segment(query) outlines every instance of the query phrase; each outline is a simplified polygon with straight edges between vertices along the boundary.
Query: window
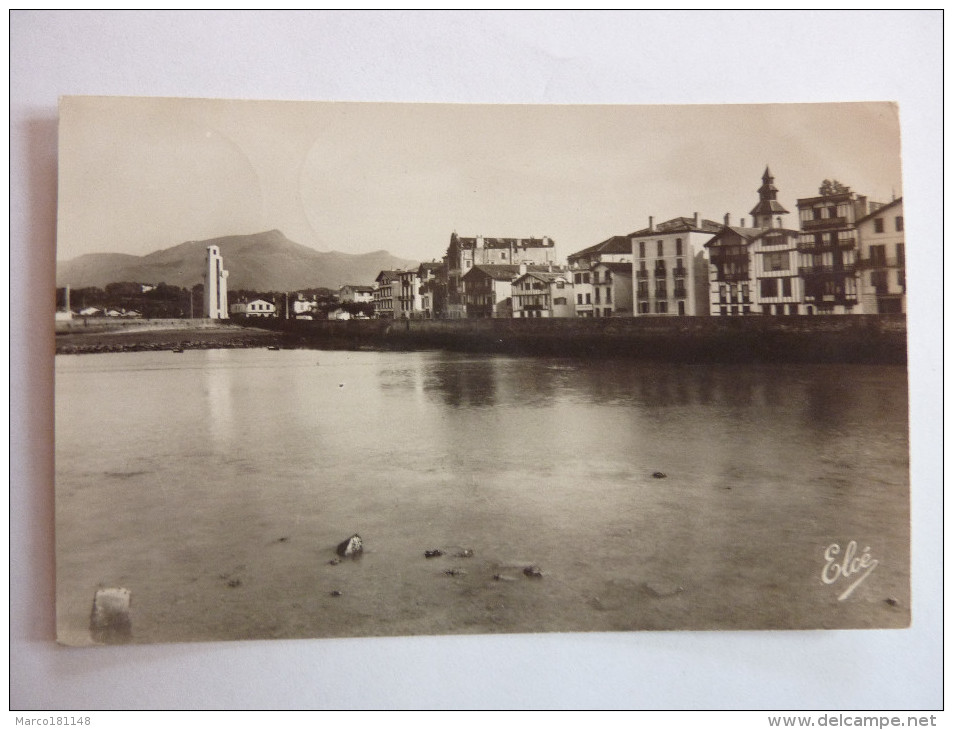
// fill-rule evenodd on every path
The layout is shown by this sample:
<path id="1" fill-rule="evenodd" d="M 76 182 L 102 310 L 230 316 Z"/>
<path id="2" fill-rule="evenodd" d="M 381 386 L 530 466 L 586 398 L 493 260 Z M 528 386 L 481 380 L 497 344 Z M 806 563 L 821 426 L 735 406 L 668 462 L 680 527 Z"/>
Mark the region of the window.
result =
<path id="1" fill-rule="evenodd" d="M 790 278 L 782 278 L 782 296 L 787 297 L 792 297 L 792 287 Z"/>
<path id="2" fill-rule="evenodd" d="M 901 232 L 904 230 L 903 225 L 903 216 L 896 216 L 895 219 L 895 229 L 897 232 Z"/>
<path id="3" fill-rule="evenodd" d="M 727 316 L 728 314 L 728 309 L 726 306 L 722 306 L 721 308 L 720 306 L 720 312 L 721 316 Z"/>
<path id="4" fill-rule="evenodd" d="M 657 243 L 657 256 L 661 258 L 664 254 L 663 253 L 663 242 L 664 241 L 660 240 Z"/>
<path id="5" fill-rule="evenodd" d="M 657 301 L 655 309 L 657 314 L 667 314 L 667 306 L 668 302 L 663 300 L 664 301 Z"/>
<path id="6" fill-rule="evenodd" d="M 871 265 L 881 267 L 886 266 L 886 245 L 872 245 L 870 248 L 870 259 Z"/>
<path id="7" fill-rule="evenodd" d="M 640 298 L 648 298 L 648 286 L 646 281 L 638 281 L 638 287 L 637 296 Z"/>
<path id="8" fill-rule="evenodd" d="M 764 255 L 764 271 L 777 271 L 786 270 L 788 267 L 788 256 L 786 252 L 772 252 Z"/>
<path id="9" fill-rule="evenodd" d="M 595 298 L 595 304 L 599 304 L 601 303 L 600 294 L 601 289 L 597 288 L 594 290 Z"/>
<path id="10" fill-rule="evenodd" d="M 506 260 L 506 253 L 504 252 L 500 252 L 501 260 Z"/>
<path id="11" fill-rule="evenodd" d="M 645 258 L 645 242 L 640 240 L 639 245 L 639 257 L 641 258 Z"/>
<path id="12" fill-rule="evenodd" d="M 748 282 L 742 282 L 741 287 L 741 291 L 742 303 L 750 303 L 750 286 Z"/>
<path id="13" fill-rule="evenodd" d="M 591 304 L 591 295 L 588 293 L 586 293 L 585 296 L 585 304 Z"/>
<path id="14" fill-rule="evenodd" d="M 610 304 L 612 300 L 611 297 L 611 292 L 612 292 L 611 288 L 607 287 L 606 290 L 605 300 L 606 304 Z"/>
<path id="15" fill-rule="evenodd" d="M 553 304 L 558 306 L 561 305 L 566 305 L 567 301 L 566 297 L 555 297 L 553 301 Z"/>
<path id="16" fill-rule="evenodd" d="M 577 304 L 581 304 L 580 305 L 583 303 L 583 296 L 580 292 L 580 294 L 577 294 Z"/>
<path id="17" fill-rule="evenodd" d="M 650 311 L 649 304 L 646 300 L 638 303 L 638 310 L 640 314 L 648 314 Z"/>
<path id="18" fill-rule="evenodd" d="M 884 222 L 882 218 L 875 218 L 874 221 L 874 231 L 877 233 L 884 233 Z"/>
<path id="19" fill-rule="evenodd" d="M 676 256 L 683 256 L 683 244 L 681 238 L 676 238 Z"/>
<path id="20" fill-rule="evenodd" d="M 897 266 L 903 268 L 905 267 L 905 244 L 901 243 L 896 244 L 896 248 Z"/>
<path id="21" fill-rule="evenodd" d="M 778 293 L 777 284 L 778 279 L 772 278 L 764 278 L 760 280 L 760 291 L 761 297 L 768 298 L 777 297 Z"/>

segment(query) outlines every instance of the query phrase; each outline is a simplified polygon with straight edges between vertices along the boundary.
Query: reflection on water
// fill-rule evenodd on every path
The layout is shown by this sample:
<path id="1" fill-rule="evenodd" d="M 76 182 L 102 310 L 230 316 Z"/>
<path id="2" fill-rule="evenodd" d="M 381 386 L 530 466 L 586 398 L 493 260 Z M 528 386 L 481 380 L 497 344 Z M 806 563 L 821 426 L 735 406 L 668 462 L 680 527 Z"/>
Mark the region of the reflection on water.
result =
<path id="1" fill-rule="evenodd" d="M 907 389 L 905 369 L 885 366 L 671 365 L 625 361 L 413 353 L 225 350 L 56 357 L 58 622 L 62 631 L 89 632 L 89 597 L 101 585 L 133 591 L 135 640 L 407 633 L 655 628 L 739 628 L 903 625 L 908 589 Z M 833 540 L 868 544 L 882 563 L 848 606 L 837 602 L 818 579 L 819 557 Z M 425 549 L 466 545 L 475 555 L 448 585 L 442 566 L 420 558 Z M 327 565 L 338 542 L 356 531 L 365 539 L 367 553 L 359 568 Z M 529 587 L 492 578 L 524 562 L 542 566 L 544 578 Z"/>

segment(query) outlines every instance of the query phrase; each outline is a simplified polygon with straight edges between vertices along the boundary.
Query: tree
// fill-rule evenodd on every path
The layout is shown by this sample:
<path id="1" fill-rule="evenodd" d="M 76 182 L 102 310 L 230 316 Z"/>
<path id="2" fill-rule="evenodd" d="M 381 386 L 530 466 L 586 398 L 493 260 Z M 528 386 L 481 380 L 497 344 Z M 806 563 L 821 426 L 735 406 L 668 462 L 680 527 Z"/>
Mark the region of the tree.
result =
<path id="1" fill-rule="evenodd" d="M 819 189 L 819 194 L 825 196 L 848 193 L 850 192 L 850 188 L 835 179 L 834 180 L 824 179 Z"/>

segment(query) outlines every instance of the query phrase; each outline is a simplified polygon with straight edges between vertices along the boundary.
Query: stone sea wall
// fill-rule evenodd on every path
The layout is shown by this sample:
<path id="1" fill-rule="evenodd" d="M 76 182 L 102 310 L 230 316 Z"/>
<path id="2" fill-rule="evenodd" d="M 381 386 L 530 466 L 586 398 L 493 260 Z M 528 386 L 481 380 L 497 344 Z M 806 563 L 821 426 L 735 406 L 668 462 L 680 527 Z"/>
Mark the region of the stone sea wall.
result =
<path id="1" fill-rule="evenodd" d="M 281 331 L 288 345 L 343 349 L 361 348 L 402 350 L 444 349 L 468 352 L 566 356 L 614 356 L 673 362 L 824 362 L 905 364 L 907 356 L 906 320 L 903 315 L 814 316 L 770 317 L 658 317 L 590 319 L 532 319 L 311 321 L 256 320 L 253 325 Z"/>

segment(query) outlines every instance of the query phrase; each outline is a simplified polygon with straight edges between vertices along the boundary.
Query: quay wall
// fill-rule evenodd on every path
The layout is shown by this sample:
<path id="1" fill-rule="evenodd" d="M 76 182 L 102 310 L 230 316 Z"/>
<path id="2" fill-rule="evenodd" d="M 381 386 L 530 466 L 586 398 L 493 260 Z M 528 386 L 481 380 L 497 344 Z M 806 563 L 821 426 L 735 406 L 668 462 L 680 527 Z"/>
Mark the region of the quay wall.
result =
<path id="1" fill-rule="evenodd" d="M 257 319 L 248 325 L 279 330 L 290 345 L 340 349 L 359 348 L 397 350 L 442 349 L 470 352 L 565 356 L 629 357 L 670 362 L 823 362 L 905 364 L 907 359 L 906 319 L 904 315 L 827 315 L 770 317 L 662 317 L 534 319 L 395 320 L 306 321 Z"/>

